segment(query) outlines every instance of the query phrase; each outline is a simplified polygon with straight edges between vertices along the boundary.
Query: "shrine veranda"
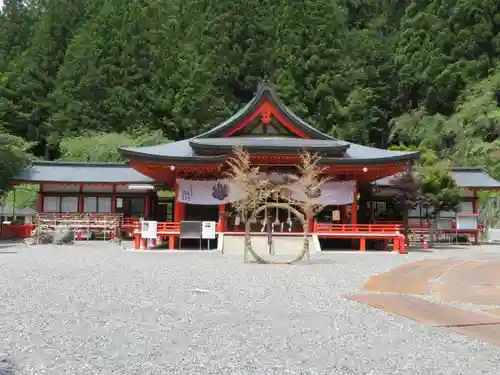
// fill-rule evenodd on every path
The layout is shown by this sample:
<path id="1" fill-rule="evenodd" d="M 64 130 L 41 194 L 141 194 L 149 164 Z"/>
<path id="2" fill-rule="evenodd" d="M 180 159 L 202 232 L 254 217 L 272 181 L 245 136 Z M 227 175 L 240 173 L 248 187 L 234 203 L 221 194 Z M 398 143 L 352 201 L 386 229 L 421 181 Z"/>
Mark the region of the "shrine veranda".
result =
<path id="1" fill-rule="evenodd" d="M 227 160 L 236 146 L 242 146 L 250 155 L 252 163 L 264 173 L 293 173 L 303 151 L 320 155 L 321 166 L 331 180 L 323 188 L 318 202 L 326 208 L 308 223 L 310 233 L 325 238 L 354 241 L 361 251 L 366 248 L 365 238 L 387 240 L 398 235 L 404 215 L 396 209 L 393 200 L 395 191 L 391 184 L 393 177 L 407 169 L 419 156 L 418 152 L 394 151 L 369 147 L 337 139 L 321 132 L 293 113 L 281 100 L 268 82 L 261 82 L 254 98 L 233 116 L 206 132 L 190 139 L 149 147 L 121 148 L 121 153 L 129 162 L 124 164 L 98 163 L 79 163 L 38 161 L 25 170 L 14 180 L 14 184 L 37 184 L 41 187 L 37 211 L 44 216 L 89 217 L 119 216 L 119 232 L 133 233 L 141 219 L 158 221 L 158 231 L 171 249 L 176 248 L 180 222 L 189 220 L 217 222 L 217 233 L 227 235 L 241 235 L 244 230 L 243 220 L 234 211 L 231 203 L 242 196 L 224 174 Z M 477 191 L 500 189 L 500 184 L 480 168 L 453 168 L 452 173 L 457 185 L 464 190 L 459 214 L 477 219 L 479 213 Z M 278 209 L 264 213 L 271 223 L 274 236 L 300 235 L 303 227 L 286 210 Z M 409 212 L 409 227 L 425 228 L 426 224 L 422 207 Z M 455 213 L 444 212 L 440 214 L 444 228 L 450 231 L 458 231 Z M 264 217 L 259 217 L 250 227 L 256 235 L 263 232 Z M 477 243 L 481 229 L 479 222 L 476 228 L 467 230 Z"/>

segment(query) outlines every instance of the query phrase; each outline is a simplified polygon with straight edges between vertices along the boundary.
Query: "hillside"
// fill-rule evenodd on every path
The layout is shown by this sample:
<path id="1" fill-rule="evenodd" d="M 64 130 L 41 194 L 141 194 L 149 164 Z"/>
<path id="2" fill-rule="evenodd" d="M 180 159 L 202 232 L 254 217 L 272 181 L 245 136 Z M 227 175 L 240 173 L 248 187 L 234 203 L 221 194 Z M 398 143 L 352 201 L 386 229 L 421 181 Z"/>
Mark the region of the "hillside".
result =
<path id="1" fill-rule="evenodd" d="M 226 117 L 251 98 L 259 80 L 268 74 L 284 100 L 295 111 L 323 131 L 347 140 L 385 148 L 394 144 L 430 147 L 461 165 L 485 165 L 496 177 L 500 177 L 500 164 L 490 153 L 499 148 L 500 112 L 494 95 L 500 87 L 500 74 L 496 69 L 500 52 L 500 5 L 497 1 L 443 0 L 412 1 L 408 0 L 303 0 L 299 1 L 267 0 L 196 1 L 192 0 L 30 0 L 4 0 L 0 21 L 0 123 L 12 134 L 38 143 L 33 152 L 39 157 L 59 158 L 61 140 L 94 131 L 111 133 L 161 131 L 166 139 L 177 140 L 197 134 Z"/>

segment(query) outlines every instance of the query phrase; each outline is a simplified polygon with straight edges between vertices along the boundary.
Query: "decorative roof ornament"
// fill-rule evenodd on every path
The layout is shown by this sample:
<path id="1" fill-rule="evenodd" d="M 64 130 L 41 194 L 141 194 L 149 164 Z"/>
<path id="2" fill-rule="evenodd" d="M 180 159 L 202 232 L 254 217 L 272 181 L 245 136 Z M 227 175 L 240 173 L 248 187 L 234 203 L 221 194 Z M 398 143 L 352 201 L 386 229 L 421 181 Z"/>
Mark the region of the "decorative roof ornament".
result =
<path id="1" fill-rule="evenodd" d="M 259 83 L 258 84 L 258 91 L 260 91 L 261 90 L 267 86 L 269 87 L 271 83 L 270 80 L 269 76 L 266 72 L 262 78 L 261 78 Z"/>

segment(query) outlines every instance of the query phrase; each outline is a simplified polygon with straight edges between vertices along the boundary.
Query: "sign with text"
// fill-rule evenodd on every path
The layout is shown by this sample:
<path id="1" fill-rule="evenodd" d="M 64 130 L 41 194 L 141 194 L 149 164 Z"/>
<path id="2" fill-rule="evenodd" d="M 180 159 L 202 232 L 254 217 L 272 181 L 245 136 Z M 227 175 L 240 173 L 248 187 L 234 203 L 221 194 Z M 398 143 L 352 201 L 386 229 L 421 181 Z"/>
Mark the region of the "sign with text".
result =
<path id="1" fill-rule="evenodd" d="M 215 239 L 216 237 L 216 222 L 214 221 L 203 221 L 202 224 L 202 238 L 205 239 Z"/>
<path id="2" fill-rule="evenodd" d="M 141 224 L 141 237 L 145 239 L 156 239 L 157 237 L 157 221 L 142 221 Z"/>

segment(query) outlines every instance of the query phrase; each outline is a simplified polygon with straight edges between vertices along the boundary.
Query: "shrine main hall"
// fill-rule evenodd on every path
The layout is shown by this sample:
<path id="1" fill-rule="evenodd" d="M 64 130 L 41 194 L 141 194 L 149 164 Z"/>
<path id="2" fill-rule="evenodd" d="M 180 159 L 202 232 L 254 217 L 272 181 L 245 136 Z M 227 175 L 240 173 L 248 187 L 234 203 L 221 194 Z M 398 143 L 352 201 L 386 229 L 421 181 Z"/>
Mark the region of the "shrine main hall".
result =
<path id="1" fill-rule="evenodd" d="M 115 215 L 120 217 L 120 231 L 131 232 L 140 220 L 153 220 L 158 222 L 159 234 L 166 227 L 164 240 L 170 242 L 169 247 L 175 249 L 180 221 L 217 221 L 217 232 L 226 236 L 239 236 L 244 230 L 244 224 L 232 208 L 235 196 L 221 188 L 230 183 L 225 176 L 226 162 L 236 146 L 242 147 L 249 153 L 252 163 L 265 173 L 288 173 L 298 165 L 303 151 L 319 155 L 321 165 L 330 179 L 322 190 L 326 192 L 321 203 L 326 208 L 309 223 L 311 232 L 322 237 L 330 236 L 342 241 L 340 234 L 367 232 L 397 233 L 403 218 L 393 201 L 394 188 L 391 184 L 392 177 L 410 167 L 419 157 L 419 152 L 394 151 L 365 146 L 337 139 L 321 132 L 292 112 L 282 101 L 268 82 L 262 82 L 252 100 L 231 117 L 204 133 L 189 139 L 150 147 L 121 148 L 120 152 L 129 162 L 122 164 L 100 163 L 76 163 L 57 161 L 36 161 L 15 179 L 14 184 L 37 184 L 41 187 L 37 212 L 41 215 Z M 480 168 L 453 168 L 452 173 L 457 185 L 464 190 L 460 213 L 479 216 L 477 191 L 499 189 L 500 184 Z M 265 212 L 272 222 L 274 235 L 293 235 L 302 232 L 301 225 L 284 208 Z M 411 225 L 424 225 L 425 209 L 418 207 L 409 213 Z M 252 225 L 252 232 L 262 233 L 263 218 L 259 218 Z M 443 213 L 443 217 L 449 217 L 452 229 L 455 213 Z M 365 246 L 363 238 L 353 236 L 350 241 L 359 239 L 361 250 Z M 473 236 L 478 237 L 479 227 Z"/>

